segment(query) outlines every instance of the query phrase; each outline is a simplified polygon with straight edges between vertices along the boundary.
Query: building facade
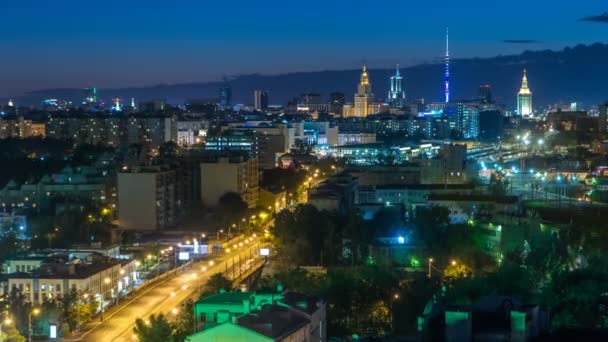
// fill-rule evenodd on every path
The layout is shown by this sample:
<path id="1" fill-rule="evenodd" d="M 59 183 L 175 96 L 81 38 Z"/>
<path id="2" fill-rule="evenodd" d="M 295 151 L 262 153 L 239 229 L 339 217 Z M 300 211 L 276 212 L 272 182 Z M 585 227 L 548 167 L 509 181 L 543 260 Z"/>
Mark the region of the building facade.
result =
<path id="1" fill-rule="evenodd" d="M 247 204 L 249 208 L 253 208 L 257 205 L 259 189 L 258 176 L 258 164 L 257 159 L 240 156 L 234 157 L 220 157 L 214 161 L 203 162 L 200 164 L 201 172 L 201 200 L 205 205 L 214 206 L 218 205 L 220 197 L 226 193 L 231 192 L 238 193 Z"/>
<path id="2" fill-rule="evenodd" d="M 164 229 L 172 226 L 176 223 L 181 207 L 181 203 L 177 195 L 177 186 L 176 171 L 163 166 L 156 166 L 146 167 L 136 166 L 131 168 L 123 167 L 117 176 L 118 200 L 118 223 L 121 228 L 131 230 L 153 230 Z"/>

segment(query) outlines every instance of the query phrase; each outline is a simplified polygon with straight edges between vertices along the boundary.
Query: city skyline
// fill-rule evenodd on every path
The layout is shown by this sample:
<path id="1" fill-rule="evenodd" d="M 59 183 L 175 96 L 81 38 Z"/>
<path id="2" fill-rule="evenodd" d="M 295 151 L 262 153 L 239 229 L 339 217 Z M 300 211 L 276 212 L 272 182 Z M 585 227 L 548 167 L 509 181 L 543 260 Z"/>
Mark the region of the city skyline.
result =
<path id="1" fill-rule="evenodd" d="M 365 63 L 371 68 L 389 68 L 398 63 L 404 67 L 424 63 L 438 63 L 444 53 L 442 45 L 445 27 L 451 27 L 451 58 L 484 57 L 519 53 L 525 50 L 557 49 L 578 44 L 603 41 L 606 28 L 598 19 L 605 10 L 601 5 L 584 2 L 574 9 L 560 4 L 548 6 L 546 0 L 526 5 L 527 11 L 518 10 L 525 4 L 519 1 L 496 5 L 502 16 L 487 15 L 485 6 L 475 6 L 479 1 L 455 4 L 446 3 L 439 7 L 422 4 L 407 6 L 394 1 L 385 1 L 377 5 L 364 1 L 348 2 L 336 1 L 329 4 L 311 3 L 311 8 L 320 10 L 303 13 L 288 10 L 290 6 L 271 1 L 260 4 L 241 3 L 236 6 L 198 4 L 184 1 L 179 7 L 143 6 L 138 1 L 123 5 L 111 0 L 98 10 L 70 0 L 59 6 L 30 3 L 6 4 L 5 13 L 12 13 L 0 25 L 0 32 L 12 39 L 5 43 L 3 80 L 0 84 L 0 97 L 18 95 L 27 91 L 51 88 L 80 88 L 94 86 L 102 88 L 213 81 L 225 76 L 255 73 L 270 74 L 304 71 L 354 69 Z M 396 13 L 419 12 L 422 16 L 407 16 L 411 20 L 396 23 L 389 21 L 363 27 L 348 23 L 360 22 L 379 7 L 390 8 Z M 461 22 L 453 13 L 460 13 L 476 18 L 475 24 Z M 368 46 L 365 50 L 359 49 L 361 40 Z M 518 25 L 512 26 L 513 17 L 518 17 Z M 313 18 L 318 25 L 306 25 Z M 225 13 L 217 16 L 204 13 Z M 39 51 L 54 51 L 50 55 Z"/>

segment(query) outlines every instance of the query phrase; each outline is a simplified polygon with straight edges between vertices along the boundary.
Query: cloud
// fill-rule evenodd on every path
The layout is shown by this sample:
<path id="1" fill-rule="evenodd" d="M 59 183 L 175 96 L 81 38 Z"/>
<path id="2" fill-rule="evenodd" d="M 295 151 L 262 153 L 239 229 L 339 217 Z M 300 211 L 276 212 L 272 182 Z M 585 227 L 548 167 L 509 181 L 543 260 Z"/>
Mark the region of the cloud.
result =
<path id="1" fill-rule="evenodd" d="M 542 43 L 542 41 L 529 39 L 509 39 L 505 40 L 502 40 L 503 43 L 514 44 L 538 44 Z"/>
<path id="2" fill-rule="evenodd" d="M 592 16 L 587 16 L 579 19 L 579 21 L 592 22 L 604 23 L 608 23 L 608 12 L 604 12 L 603 14 Z"/>

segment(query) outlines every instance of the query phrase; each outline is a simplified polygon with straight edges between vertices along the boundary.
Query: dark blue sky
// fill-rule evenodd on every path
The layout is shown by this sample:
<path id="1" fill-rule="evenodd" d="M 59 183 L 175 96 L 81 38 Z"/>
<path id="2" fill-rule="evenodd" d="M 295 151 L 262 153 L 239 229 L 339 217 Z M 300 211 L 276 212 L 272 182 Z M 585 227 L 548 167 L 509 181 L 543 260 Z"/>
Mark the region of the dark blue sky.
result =
<path id="1" fill-rule="evenodd" d="M 608 31 L 607 23 L 579 21 L 582 17 L 601 14 L 608 10 L 608 4 L 595 0 L 512 0 L 508 1 L 464 0 L 407 1 L 403 0 L 309 0 L 303 1 L 281 0 L 236 1 L 220 0 L 54 0 L 0 0 L 0 38 L 0 97 L 14 95 L 29 90 L 59 87 L 116 87 L 216 80 L 225 75 L 356 68 L 365 61 L 372 67 L 387 67 L 398 63 L 405 65 L 435 61 L 443 52 L 443 38 L 445 27 L 450 26 L 451 51 L 454 58 L 518 53 L 526 49 L 555 49 L 580 43 L 605 42 Z M 506 43 L 502 40 L 536 40 L 532 44 Z"/>

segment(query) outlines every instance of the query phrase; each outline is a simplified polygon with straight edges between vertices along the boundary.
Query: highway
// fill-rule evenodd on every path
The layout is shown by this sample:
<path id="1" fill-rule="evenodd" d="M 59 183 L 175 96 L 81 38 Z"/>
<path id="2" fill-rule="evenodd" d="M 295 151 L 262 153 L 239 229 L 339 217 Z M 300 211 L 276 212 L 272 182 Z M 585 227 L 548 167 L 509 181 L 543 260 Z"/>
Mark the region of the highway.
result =
<path id="1" fill-rule="evenodd" d="M 93 322 L 89 325 L 90 329 L 81 335 L 81 341 L 88 341 L 95 342 L 99 341 L 116 342 L 134 341 L 133 332 L 134 323 L 137 318 L 147 319 L 152 314 L 165 313 L 170 319 L 176 314 L 176 310 L 182 302 L 190 297 L 202 288 L 211 275 L 228 270 L 233 263 L 238 263 L 240 259 L 244 265 L 250 257 L 256 257 L 259 253 L 259 245 L 256 240 L 236 250 L 216 252 L 213 256 L 205 260 L 193 263 L 192 267 L 175 276 L 167 278 L 159 283 L 143 290 L 133 298 L 122 300 L 130 300 L 126 304 L 104 316 L 104 322 Z"/>

